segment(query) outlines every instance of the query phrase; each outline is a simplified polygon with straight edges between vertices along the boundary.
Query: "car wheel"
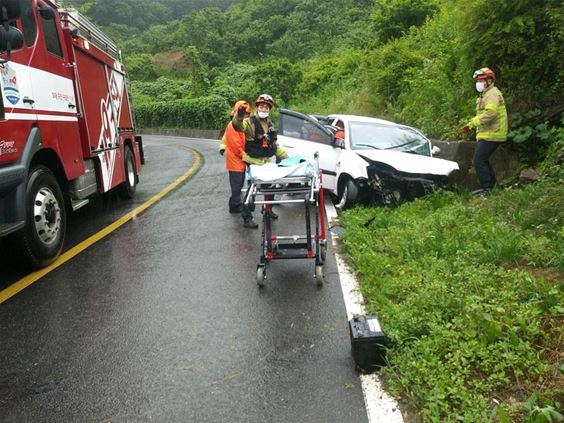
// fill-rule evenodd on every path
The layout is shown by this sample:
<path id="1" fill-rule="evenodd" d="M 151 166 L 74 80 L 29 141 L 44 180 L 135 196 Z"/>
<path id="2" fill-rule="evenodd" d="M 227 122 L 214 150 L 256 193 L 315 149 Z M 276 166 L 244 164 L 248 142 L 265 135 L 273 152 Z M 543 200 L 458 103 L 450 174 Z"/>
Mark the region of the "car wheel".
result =
<path id="1" fill-rule="evenodd" d="M 339 201 L 336 205 L 336 208 L 343 210 L 351 207 L 357 202 L 359 194 L 359 189 L 357 184 L 351 179 L 347 179 L 340 189 Z"/>
<path id="2" fill-rule="evenodd" d="M 124 199 L 133 199 L 136 189 L 137 181 L 137 176 L 135 166 L 135 159 L 130 147 L 126 145 L 124 153 L 125 180 L 119 187 L 119 195 Z"/>
<path id="3" fill-rule="evenodd" d="M 39 165 L 32 168 L 29 174 L 26 191 L 26 219 L 24 228 L 10 236 L 10 243 L 14 248 L 12 252 L 18 257 L 18 261 L 34 268 L 44 267 L 53 262 L 60 254 L 63 247 L 66 231 L 66 210 L 62 192 L 57 180 L 53 174 L 47 167 Z"/>

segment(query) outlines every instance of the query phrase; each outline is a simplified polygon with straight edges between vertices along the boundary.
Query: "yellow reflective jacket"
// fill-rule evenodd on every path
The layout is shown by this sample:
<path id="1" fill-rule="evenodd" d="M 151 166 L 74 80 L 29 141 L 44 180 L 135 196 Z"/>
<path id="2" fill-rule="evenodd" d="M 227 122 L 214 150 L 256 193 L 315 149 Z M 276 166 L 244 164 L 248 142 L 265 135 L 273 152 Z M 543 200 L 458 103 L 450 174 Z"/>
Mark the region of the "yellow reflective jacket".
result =
<path id="1" fill-rule="evenodd" d="M 235 130 L 245 133 L 245 143 L 255 143 L 255 129 L 249 118 L 241 119 L 235 114 L 232 119 L 232 124 Z M 241 160 L 249 164 L 259 165 L 263 165 L 271 161 L 271 157 L 252 157 L 245 151 Z M 280 159 L 288 158 L 288 156 L 284 149 L 275 142 L 275 156 Z M 269 120 L 260 120 L 258 121 L 264 122 L 263 129 L 266 130 L 270 122 Z"/>
<path id="2" fill-rule="evenodd" d="M 476 116 L 471 119 L 467 126 L 477 129 L 476 140 L 483 140 L 501 142 L 506 141 L 508 128 L 507 113 L 504 100 L 500 91 L 492 84 L 481 93 L 476 102 Z"/>

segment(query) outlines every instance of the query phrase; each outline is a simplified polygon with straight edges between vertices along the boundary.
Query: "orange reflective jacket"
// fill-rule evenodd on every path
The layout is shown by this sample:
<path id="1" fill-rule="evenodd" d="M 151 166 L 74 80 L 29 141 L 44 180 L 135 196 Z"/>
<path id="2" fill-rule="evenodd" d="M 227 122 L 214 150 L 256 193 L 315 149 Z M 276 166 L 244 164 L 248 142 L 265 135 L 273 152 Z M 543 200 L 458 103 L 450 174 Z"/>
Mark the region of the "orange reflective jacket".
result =
<path id="1" fill-rule="evenodd" d="M 236 131 L 230 121 L 226 128 L 225 134 L 222 137 L 220 149 L 225 149 L 226 165 L 227 170 L 237 172 L 244 172 L 246 167 L 245 163 L 242 159 L 244 153 L 245 143 L 245 133 Z"/>

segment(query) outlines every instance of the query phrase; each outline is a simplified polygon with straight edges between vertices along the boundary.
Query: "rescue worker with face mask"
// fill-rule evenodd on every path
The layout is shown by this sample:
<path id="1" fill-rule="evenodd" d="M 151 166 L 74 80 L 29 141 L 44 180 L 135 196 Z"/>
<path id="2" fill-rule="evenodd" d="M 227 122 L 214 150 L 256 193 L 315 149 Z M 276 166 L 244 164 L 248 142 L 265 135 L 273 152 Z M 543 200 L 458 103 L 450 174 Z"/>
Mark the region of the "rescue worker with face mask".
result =
<path id="1" fill-rule="evenodd" d="M 502 93 L 494 85 L 496 78 L 495 74 L 490 68 L 484 67 L 474 72 L 473 77 L 477 91 L 480 93 L 476 103 L 477 114 L 460 129 L 465 135 L 472 129 L 476 128 L 476 138 L 478 142 L 473 159 L 475 169 L 481 188 L 472 193 L 479 195 L 487 195 L 496 184 L 495 172 L 489 160 L 500 144 L 506 141 L 508 128 L 507 113 Z"/>
<path id="2" fill-rule="evenodd" d="M 245 109 L 245 115 L 249 118 L 251 111 L 251 107 L 249 103 L 243 100 L 236 102 L 230 114 L 230 120 L 222 137 L 219 151 L 221 155 L 225 155 L 226 165 L 229 175 L 229 180 L 231 192 L 228 205 L 230 213 L 240 213 L 242 208 L 241 195 L 241 191 L 244 184 L 245 176 L 246 164 L 243 160 L 243 156 L 245 152 L 245 134 L 234 129 L 231 121 L 240 108 Z"/>
<path id="3" fill-rule="evenodd" d="M 250 165 L 262 165 L 270 162 L 273 156 L 280 160 L 288 157 L 285 151 L 277 144 L 277 134 L 272 122 L 269 117 L 272 108 L 274 104 L 272 96 L 268 94 L 260 94 L 255 101 L 255 115 L 245 118 L 246 108 L 240 107 L 232 120 L 232 124 L 235 129 L 245 134 L 245 151 L 242 158 L 244 162 Z M 253 219 L 251 209 L 243 204 L 241 213 L 244 222 L 243 226 L 249 228 L 257 228 L 258 224 Z M 270 217 L 274 219 L 278 217 L 275 213 L 270 212 Z"/>

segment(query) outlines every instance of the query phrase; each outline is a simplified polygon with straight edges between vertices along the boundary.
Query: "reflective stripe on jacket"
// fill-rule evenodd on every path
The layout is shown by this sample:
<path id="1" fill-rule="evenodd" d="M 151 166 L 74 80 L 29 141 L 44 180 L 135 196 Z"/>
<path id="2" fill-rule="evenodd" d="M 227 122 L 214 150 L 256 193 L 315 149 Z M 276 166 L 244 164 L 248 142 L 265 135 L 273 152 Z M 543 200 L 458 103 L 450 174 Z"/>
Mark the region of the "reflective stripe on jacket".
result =
<path id="1" fill-rule="evenodd" d="M 226 160 L 226 167 L 228 171 L 239 172 L 244 172 L 246 167 L 243 157 L 245 145 L 245 134 L 242 132 L 236 131 L 231 122 L 229 122 L 222 138 L 220 148 L 225 150 Z"/>
<path id="2" fill-rule="evenodd" d="M 500 91 L 493 85 L 485 89 L 478 98 L 476 102 L 476 109 L 477 113 L 475 117 L 471 119 L 467 126 L 477 129 L 476 140 L 482 140 L 502 142 L 506 141 L 508 128 L 507 113 L 504 100 Z"/>

